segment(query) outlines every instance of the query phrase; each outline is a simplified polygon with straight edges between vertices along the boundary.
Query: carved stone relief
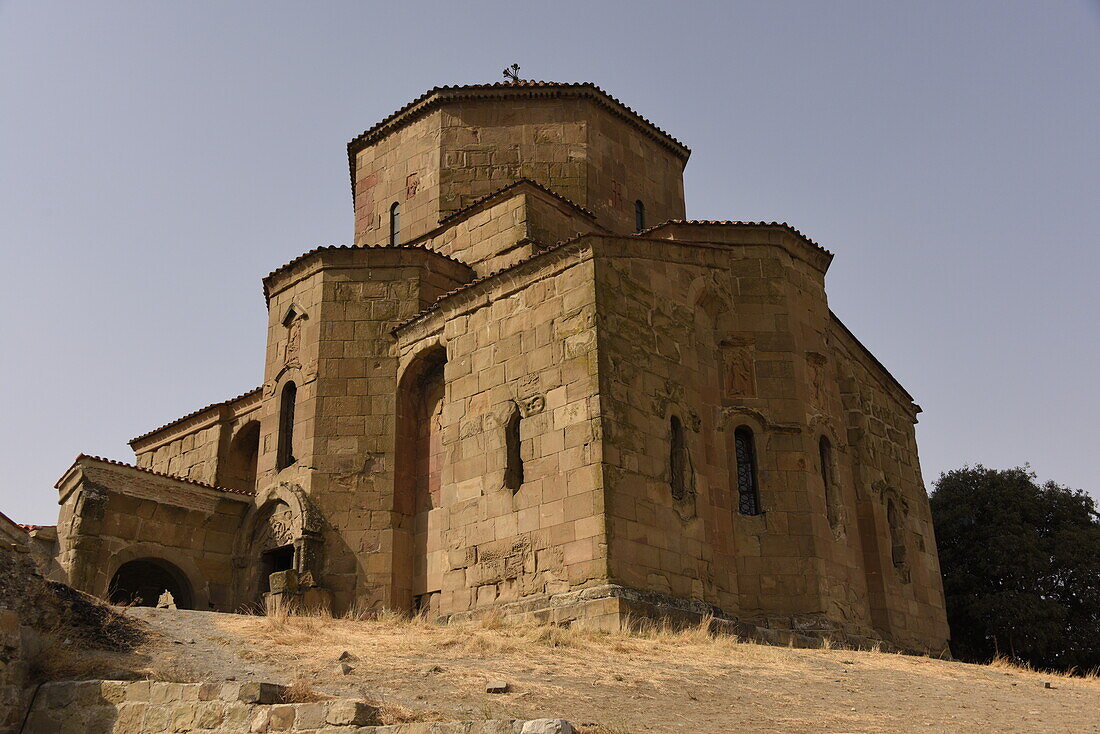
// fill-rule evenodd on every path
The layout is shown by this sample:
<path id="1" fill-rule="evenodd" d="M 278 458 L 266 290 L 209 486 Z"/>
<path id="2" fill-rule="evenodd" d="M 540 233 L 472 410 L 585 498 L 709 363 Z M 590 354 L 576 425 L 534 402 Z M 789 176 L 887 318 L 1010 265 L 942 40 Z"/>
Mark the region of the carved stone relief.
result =
<path id="1" fill-rule="evenodd" d="M 253 534 L 253 553 L 262 552 L 292 544 L 295 538 L 293 513 L 288 504 L 280 502 L 273 506 L 266 520 L 258 524 Z"/>
<path id="2" fill-rule="evenodd" d="M 810 385 L 810 401 L 812 405 L 823 409 L 826 403 L 824 386 L 826 357 L 820 353 L 812 352 L 808 352 L 806 356 L 808 369 L 808 377 Z"/>
<path id="3" fill-rule="evenodd" d="M 721 349 L 724 390 L 726 397 L 745 398 L 752 398 L 757 396 L 755 377 L 755 359 L 753 347 L 747 344 L 726 340 L 721 343 Z"/>

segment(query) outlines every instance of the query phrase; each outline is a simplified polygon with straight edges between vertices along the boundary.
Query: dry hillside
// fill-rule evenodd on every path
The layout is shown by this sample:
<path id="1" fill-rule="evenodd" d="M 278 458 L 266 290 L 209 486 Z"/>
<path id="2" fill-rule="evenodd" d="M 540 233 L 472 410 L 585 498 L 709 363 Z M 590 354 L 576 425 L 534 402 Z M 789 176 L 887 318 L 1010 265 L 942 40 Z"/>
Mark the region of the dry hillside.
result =
<path id="1" fill-rule="evenodd" d="M 128 613 L 151 622 L 150 641 L 127 659 L 115 658 L 112 663 L 161 680 L 250 680 L 295 684 L 299 695 L 340 694 L 382 701 L 389 721 L 560 716 L 583 725 L 587 732 L 875 732 L 1100 731 L 1100 679 L 1053 676 L 1002 666 L 981 666 L 871 651 L 789 649 L 741 643 L 729 637 L 712 638 L 700 631 L 673 632 L 657 630 L 620 636 L 491 621 L 449 626 L 393 617 L 365 620 L 306 617 L 255 617 L 206 612 L 135 609 Z M 498 680 L 510 683 L 508 694 L 486 694 L 485 683 Z"/>

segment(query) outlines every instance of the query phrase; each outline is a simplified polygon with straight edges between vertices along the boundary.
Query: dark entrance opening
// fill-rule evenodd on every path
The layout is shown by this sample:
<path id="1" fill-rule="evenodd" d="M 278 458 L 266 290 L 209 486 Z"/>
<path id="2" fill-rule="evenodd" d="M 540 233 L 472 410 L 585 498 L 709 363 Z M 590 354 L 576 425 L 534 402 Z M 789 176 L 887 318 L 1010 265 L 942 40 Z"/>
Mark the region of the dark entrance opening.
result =
<path id="1" fill-rule="evenodd" d="M 261 553 L 261 575 L 260 579 L 261 593 L 269 592 L 269 578 L 270 574 L 282 571 L 292 570 L 294 566 L 294 546 L 291 544 L 272 549 Z"/>
<path id="2" fill-rule="evenodd" d="M 138 606 L 156 606 L 163 591 L 169 591 L 172 595 L 177 608 L 184 609 L 192 608 L 192 598 L 190 586 L 182 572 L 171 564 L 158 559 L 146 558 L 128 562 L 119 567 L 108 588 L 108 598 L 112 604 L 130 604 Z"/>

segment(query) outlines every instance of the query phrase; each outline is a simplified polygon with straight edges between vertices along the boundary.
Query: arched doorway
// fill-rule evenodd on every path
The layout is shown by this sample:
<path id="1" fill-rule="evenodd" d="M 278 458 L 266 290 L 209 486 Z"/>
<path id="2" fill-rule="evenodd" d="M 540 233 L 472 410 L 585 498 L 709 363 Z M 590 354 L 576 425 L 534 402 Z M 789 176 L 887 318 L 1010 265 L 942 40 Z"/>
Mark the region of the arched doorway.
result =
<path id="1" fill-rule="evenodd" d="M 258 421 L 249 421 L 237 431 L 233 437 L 224 461 L 219 468 L 217 485 L 228 488 L 251 491 L 255 490 L 260 432 L 260 425 Z"/>
<path id="2" fill-rule="evenodd" d="M 258 585 L 256 589 L 256 600 L 262 600 L 264 594 L 269 591 L 269 574 L 281 571 L 298 570 L 295 561 L 295 526 L 300 523 L 295 522 L 294 512 L 286 502 L 280 500 L 271 504 L 264 516 L 263 520 L 257 524 L 253 532 L 251 548 L 258 564 Z"/>
<path id="3" fill-rule="evenodd" d="M 190 609 L 193 605 L 193 596 L 191 587 L 185 575 L 174 565 L 161 559 L 153 558 L 140 558 L 122 564 L 115 573 L 108 587 L 108 598 L 111 603 L 141 606 L 156 606 L 161 595 L 165 590 L 171 593 L 177 608 Z"/>
<path id="4" fill-rule="evenodd" d="M 428 540 L 440 531 L 435 527 L 433 510 L 440 507 L 444 450 L 442 438 L 442 416 L 445 388 L 444 372 L 446 353 L 442 347 L 434 347 L 415 359 L 406 370 L 399 387 L 397 423 L 397 454 L 395 484 L 395 509 L 398 518 L 394 546 L 395 589 L 394 605 L 415 610 L 429 609 L 432 596 L 441 589 L 440 550 Z"/>

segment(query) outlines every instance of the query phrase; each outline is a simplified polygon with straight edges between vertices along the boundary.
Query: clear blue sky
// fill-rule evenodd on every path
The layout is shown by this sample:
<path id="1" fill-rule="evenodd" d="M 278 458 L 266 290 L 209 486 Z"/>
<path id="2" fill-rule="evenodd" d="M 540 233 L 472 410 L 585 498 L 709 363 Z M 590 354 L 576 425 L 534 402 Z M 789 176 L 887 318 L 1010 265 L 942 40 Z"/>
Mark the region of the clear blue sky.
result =
<path id="1" fill-rule="evenodd" d="M 433 85 L 497 81 L 504 66 L 517 61 L 525 78 L 594 81 L 693 147 L 685 178 L 689 217 L 786 220 L 836 253 L 827 281 L 832 307 L 925 408 L 918 430 L 925 482 L 970 461 L 1001 468 L 1029 462 L 1040 476 L 1096 492 L 1100 489 L 1100 253 L 1100 6 L 1094 2 L 519 2 L 69 2 L 0 0 L 0 246 L 3 250 L 0 458 L 0 509 L 21 522 L 55 522 L 55 482 L 79 451 L 131 461 L 127 439 L 203 405 L 246 391 L 262 382 L 265 318 L 260 277 L 314 245 L 351 242 L 353 223 L 344 145 L 353 136 Z"/>

